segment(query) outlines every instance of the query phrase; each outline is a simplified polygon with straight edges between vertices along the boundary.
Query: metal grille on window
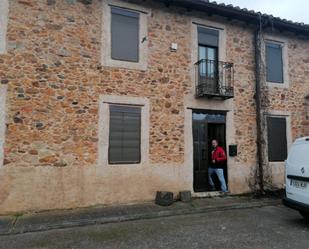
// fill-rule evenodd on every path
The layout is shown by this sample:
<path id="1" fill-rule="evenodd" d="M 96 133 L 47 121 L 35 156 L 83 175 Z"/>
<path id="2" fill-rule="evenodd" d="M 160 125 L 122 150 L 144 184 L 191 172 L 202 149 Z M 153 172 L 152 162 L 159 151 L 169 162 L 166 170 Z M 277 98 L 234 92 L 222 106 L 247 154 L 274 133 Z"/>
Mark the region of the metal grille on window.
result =
<path id="1" fill-rule="evenodd" d="M 139 62 L 139 13 L 116 7 L 112 7 L 111 10 L 111 55 L 112 59 L 119 60 L 135 62 Z"/>
<path id="2" fill-rule="evenodd" d="M 126 106 L 116 105 L 110 105 L 110 114 L 109 137 L 109 149 L 108 156 L 110 164 L 126 164 L 139 163 L 141 159 L 140 149 L 141 137 L 141 108 L 139 107 Z"/>
<path id="3" fill-rule="evenodd" d="M 268 158 L 270 162 L 282 161 L 286 160 L 287 156 L 287 144 L 286 123 L 286 118 L 284 117 L 267 117 L 267 123 L 268 145 Z"/>

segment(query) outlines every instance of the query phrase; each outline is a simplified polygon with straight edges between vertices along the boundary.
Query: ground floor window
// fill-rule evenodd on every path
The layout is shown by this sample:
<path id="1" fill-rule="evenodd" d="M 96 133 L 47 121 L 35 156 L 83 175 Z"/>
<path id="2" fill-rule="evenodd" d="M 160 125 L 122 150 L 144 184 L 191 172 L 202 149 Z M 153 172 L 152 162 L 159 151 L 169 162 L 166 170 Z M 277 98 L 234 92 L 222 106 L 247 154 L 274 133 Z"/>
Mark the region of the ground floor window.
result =
<path id="1" fill-rule="evenodd" d="M 110 104 L 109 109 L 110 117 L 109 136 L 108 160 L 110 164 L 133 164 L 140 163 L 141 159 L 141 149 L 140 151 L 141 143 L 141 108 L 139 107 L 124 105 L 120 105 Z"/>
<path id="2" fill-rule="evenodd" d="M 149 102 L 149 98 L 139 97 L 108 95 L 100 95 L 99 124 L 99 135 L 98 148 L 99 152 L 98 159 L 98 165 L 107 166 L 112 166 L 118 168 L 138 166 L 145 166 L 149 161 L 149 136 L 150 132 L 149 127 L 150 121 Z"/>
<path id="3" fill-rule="evenodd" d="M 287 156 L 287 122 L 286 117 L 274 117 L 271 116 L 267 117 L 267 127 L 268 149 L 268 160 L 271 162 L 278 162 L 286 160 Z"/>

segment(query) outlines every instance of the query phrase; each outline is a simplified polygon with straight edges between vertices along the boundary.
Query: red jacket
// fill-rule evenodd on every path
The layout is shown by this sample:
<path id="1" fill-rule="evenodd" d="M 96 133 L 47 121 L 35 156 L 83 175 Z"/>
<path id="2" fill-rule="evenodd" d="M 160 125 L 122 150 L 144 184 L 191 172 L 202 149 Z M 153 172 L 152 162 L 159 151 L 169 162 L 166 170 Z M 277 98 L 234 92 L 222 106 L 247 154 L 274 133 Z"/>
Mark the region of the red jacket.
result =
<path id="1" fill-rule="evenodd" d="M 212 161 L 215 160 L 215 163 L 212 162 L 212 167 L 215 168 L 219 168 L 223 166 L 224 166 L 225 162 L 226 162 L 227 158 L 226 154 L 223 148 L 219 146 L 217 146 L 215 150 L 212 151 Z"/>

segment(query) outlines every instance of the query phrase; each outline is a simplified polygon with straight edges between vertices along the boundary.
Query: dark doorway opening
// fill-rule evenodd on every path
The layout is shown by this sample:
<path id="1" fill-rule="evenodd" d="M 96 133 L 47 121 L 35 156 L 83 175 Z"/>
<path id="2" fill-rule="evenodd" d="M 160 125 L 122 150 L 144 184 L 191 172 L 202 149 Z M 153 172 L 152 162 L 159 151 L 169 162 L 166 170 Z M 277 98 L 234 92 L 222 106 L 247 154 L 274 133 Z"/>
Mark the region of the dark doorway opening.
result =
<path id="1" fill-rule="evenodd" d="M 226 152 L 226 113 L 224 112 L 215 111 L 193 110 L 192 119 L 193 117 L 193 131 L 194 157 L 194 192 L 205 192 L 210 191 L 208 176 L 208 169 L 211 162 L 211 152 L 212 150 L 211 143 L 213 139 L 217 139 L 219 143 L 219 146 L 223 147 Z M 213 178 L 216 188 L 216 190 L 220 191 L 220 183 L 215 174 Z M 227 179 L 228 179 L 227 172 L 227 164 L 223 166 L 226 183 L 228 184 Z"/>

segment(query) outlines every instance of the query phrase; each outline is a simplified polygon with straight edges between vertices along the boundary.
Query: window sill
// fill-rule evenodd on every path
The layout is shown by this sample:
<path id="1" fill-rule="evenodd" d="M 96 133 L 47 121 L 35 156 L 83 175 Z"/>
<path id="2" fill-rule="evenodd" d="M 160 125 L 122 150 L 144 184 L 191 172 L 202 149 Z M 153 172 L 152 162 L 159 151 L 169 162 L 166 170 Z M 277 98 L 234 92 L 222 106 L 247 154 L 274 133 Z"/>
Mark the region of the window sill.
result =
<path id="1" fill-rule="evenodd" d="M 289 82 L 278 83 L 274 82 L 266 82 L 266 86 L 272 88 L 276 88 L 274 87 L 281 88 L 289 88 Z"/>
<path id="2" fill-rule="evenodd" d="M 284 165 L 285 161 L 286 160 L 282 161 L 270 162 L 268 163 L 271 165 L 280 165 L 278 166 L 283 165 Z"/>
<path id="3" fill-rule="evenodd" d="M 107 166 L 108 167 L 118 168 L 119 166 L 119 168 L 124 167 L 137 167 L 142 165 L 141 161 L 140 163 L 136 163 L 128 164 L 129 163 L 123 164 L 112 164 L 108 163 Z"/>
<path id="4" fill-rule="evenodd" d="M 148 68 L 146 63 L 140 62 L 134 62 L 119 60 L 109 59 L 105 61 L 102 64 L 103 67 L 109 67 L 120 68 L 132 70 L 146 71 L 147 69 Z"/>

